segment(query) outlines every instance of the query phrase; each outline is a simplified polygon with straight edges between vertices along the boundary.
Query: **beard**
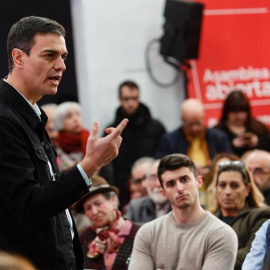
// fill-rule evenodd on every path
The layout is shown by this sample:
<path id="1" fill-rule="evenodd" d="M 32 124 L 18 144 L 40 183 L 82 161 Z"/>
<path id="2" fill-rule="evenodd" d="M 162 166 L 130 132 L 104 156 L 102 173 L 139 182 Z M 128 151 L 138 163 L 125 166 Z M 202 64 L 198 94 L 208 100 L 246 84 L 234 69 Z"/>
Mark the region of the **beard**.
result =
<path id="1" fill-rule="evenodd" d="M 168 201 L 167 200 L 162 194 L 161 195 L 160 188 L 153 188 L 155 189 L 151 191 L 149 190 L 148 189 L 149 197 L 151 197 L 156 204 L 162 204 Z"/>

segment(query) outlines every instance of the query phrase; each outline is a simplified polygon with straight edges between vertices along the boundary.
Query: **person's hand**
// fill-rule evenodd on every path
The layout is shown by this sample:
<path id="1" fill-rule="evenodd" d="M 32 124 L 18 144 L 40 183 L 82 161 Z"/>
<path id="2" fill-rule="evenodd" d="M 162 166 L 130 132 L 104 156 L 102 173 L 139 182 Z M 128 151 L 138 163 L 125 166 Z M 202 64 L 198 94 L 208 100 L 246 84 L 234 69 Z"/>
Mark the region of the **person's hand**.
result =
<path id="1" fill-rule="evenodd" d="M 204 166 L 204 167 L 200 164 L 196 162 L 195 163 L 195 164 L 198 174 L 204 177 L 209 171 L 209 167 L 208 166 Z"/>
<path id="2" fill-rule="evenodd" d="M 253 133 L 249 132 L 249 135 L 246 140 L 247 140 L 247 146 L 251 148 L 256 148 L 258 144 L 259 140 L 257 135 Z"/>
<path id="3" fill-rule="evenodd" d="M 244 134 L 239 135 L 233 139 L 232 144 L 233 142 L 234 147 L 239 148 L 246 147 L 255 148 L 257 146 L 258 142 L 258 138 L 256 134 L 249 132 Z"/>
<path id="4" fill-rule="evenodd" d="M 86 154 L 84 158 L 80 164 L 88 176 L 90 177 L 97 171 L 102 167 L 107 164 L 117 156 L 122 140 L 121 134 L 128 122 L 128 119 L 124 119 L 116 128 L 110 128 L 106 129 L 106 133 L 108 133 L 108 135 L 102 138 L 98 138 L 99 126 L 98 122 L 94 122 L 93 126 L 90 132 L 90 135 L 87 142 L 86 150 Z"/>
<path id="5" fill-rule="evenodd" d="M 243 137 L 244 136 L 236 136 L 232 141 L 233 146 L 236 148 L 241 148 L 245 146 L 246 142 Z"/>

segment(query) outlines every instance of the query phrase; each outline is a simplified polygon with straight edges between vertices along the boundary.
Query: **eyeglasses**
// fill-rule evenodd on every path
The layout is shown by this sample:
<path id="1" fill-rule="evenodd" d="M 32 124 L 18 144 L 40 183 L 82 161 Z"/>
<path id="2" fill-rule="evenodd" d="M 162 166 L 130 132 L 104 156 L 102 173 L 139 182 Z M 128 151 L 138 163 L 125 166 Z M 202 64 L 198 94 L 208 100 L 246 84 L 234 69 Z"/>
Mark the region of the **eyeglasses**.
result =
<path id="1" fill-rule="evenodd" d="M 238 160 L 236 161 L 229 161 L 221 162 L 219 165 L 218 175 L 223 172 L 230 171 L 230 170 L 235 171 L 237 171 L 241 173 L 243 180 L 244 184 L 247 185 L 250 183 L 250 179 L 249 174 L 244 162 Z"/>
<path id="2" fill-rule="evenodd" d="M 250 170 L 253 175 L 257 175 L 257 176 L 270 174 L 270 171 L 264 171 L 263 168 L 259 167 L 255 167 L 257 168 L 251 169 Z"/>
<path id="3" fill-rule="evenodd" d="M 191 128 L 195 127 L 198 128 L 204 125 L 202 124 L 204 123 L 200 122 L 190 123 L 183 121 L 183 125 L 187 128 Z"/>
<path id="4" fill-rule="evenodd" d="M 246 173 L 247 173 L 247 169 L 244 162 L 237 160 L 235 161 L 227 161 L 219 163 L 219 171 L 225 169 L 227 167 L 232 167 L 240 169 Z"/>
<path id="5" fill-rule="evenodd" d="M 135 184 L 139 184 L 146 179 L 146 175 L 145 175 L 141 178 L 137 178 L 133 179 L 132 177 L 131 182 Z"/>
<path id="6" fill-rule="evenodd" d="M 126 102 L 130 100 L 135 101 L 137 101 L 139 98 L 139 96 L 132 96 L 130 97 L 121 97 L 121 100 Z"/>
<path id="7" fill-rule="evenodd" d="M 152 174 L 148 175 L 148 180 L 153 181 L 159 180 L 158 179 L 158 178 L 157 174 Z"/>
<path id="8" fill-rule="evenodd" d="M 234 166 L 239 168 L 247 170 L 246 169 L 246 167 L 244 162 L 238 160 L 236 161 L 227 161 L 219 163 L 219 169 L 230 166 Z"/>

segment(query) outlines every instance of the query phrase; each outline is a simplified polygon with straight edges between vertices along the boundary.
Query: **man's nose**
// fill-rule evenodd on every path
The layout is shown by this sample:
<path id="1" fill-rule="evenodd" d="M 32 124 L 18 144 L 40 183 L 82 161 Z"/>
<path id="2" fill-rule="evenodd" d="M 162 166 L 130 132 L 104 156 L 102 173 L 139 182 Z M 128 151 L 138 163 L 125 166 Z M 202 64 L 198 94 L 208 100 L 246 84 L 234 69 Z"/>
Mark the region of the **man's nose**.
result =
<path id="1" fill-rule="evenodd" d="M 183 192 L 184 188 L 182 183 L 178 182 L 176 183 L 177 191 L 179 192 Z"/>
<path id="2" fill-rule="evenodd" d="M 231 192 L 231 188 L 228 184 L 225 188 L 225 192 L 226 194 L 230 194 Z"/>
<path id="3" fill-rule="evenodd" d="M 98 211 L 97 207 L 93 206 L 92 205 L 92 209 L 90 210 L 92 210 L 92 214 L 97 214 L 98 212 Z"/>
<path id="4" fill-rule="evenodd" d="M 56 62 L 55 65 L 55 69 L 58 70 L 65 71 L 66 69 L 66 67 L 64 59 L 61 57 L 59 57 Z"/>

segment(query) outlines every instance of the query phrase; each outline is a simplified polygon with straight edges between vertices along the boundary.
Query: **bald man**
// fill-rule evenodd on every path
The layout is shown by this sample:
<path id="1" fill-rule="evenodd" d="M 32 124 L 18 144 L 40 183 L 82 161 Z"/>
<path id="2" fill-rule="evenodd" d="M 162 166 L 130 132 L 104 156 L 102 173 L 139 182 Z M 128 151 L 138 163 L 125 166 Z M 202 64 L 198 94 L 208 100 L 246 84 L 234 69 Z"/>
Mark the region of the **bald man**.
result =
<path id="1" fill-rule="evenodd" d="M 207 168 L 214 156 L 219 153 L 224 152 L 231 153 L 231 149 L 230 144 L 226 135 L 218 130 L 205 127 L 204 122 L 204 109 L 200 100 L 196 99 L 186 99 L 181 105 L 181 109 L 180 120 L 182 121 L 182 125 L 170 133 L 164 134 L 161 140 L 156 155 L 157 158 L 161 158 L 166 155 L 176 153 L 182 153 L 188 155 L 195 163 L 201 174 L 205 174 L 207 170 L 203 168 Z"/>
<path id="2" fill-rule="evenodd" d="M 253 150 L 247 157 L 245 161 L 245 164 L 252 174 L 255 182 L 258 187 L 263 194 L 265 199 L 265 201 L 269 206 L 270 204 L 270 153 L 266 151 L 262 150 Z"/>

